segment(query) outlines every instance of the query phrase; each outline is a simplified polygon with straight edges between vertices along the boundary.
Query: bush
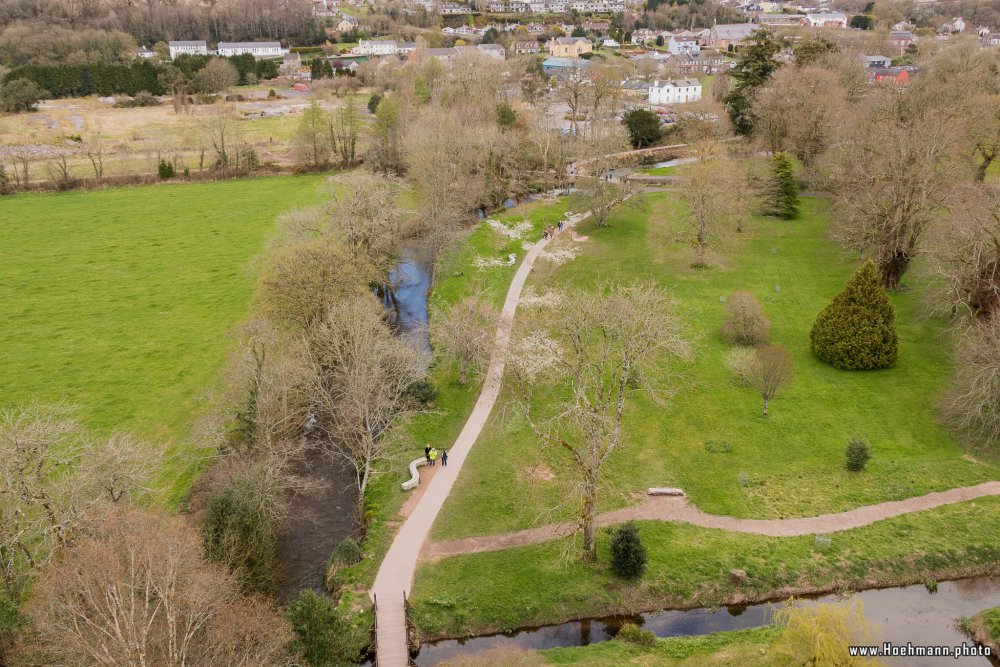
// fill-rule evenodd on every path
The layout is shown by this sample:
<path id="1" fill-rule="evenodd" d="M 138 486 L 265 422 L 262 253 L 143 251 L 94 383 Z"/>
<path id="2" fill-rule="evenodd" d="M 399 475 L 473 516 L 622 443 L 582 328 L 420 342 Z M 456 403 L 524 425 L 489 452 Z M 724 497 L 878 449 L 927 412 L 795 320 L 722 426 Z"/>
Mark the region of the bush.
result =
<path id="1" fill-rule="evenodd" d="M 636 579 L 644 573 L 646 567 L 647 555 L 645 547 L 641 541 L 637 527 L 634 523 L 630 522 L 622 525 L 613 531 L 611 541 L 611 563 L 613 571 L 618 575 L 626 579 Z"/>
<path id="2" fill-rule="evenodd" d="M 862 471 L 872 456 L 869 445 L 865 440 L 855 437 L 850 440 L 845 452 L 846 460 L 846 466 L 849 471 L 856 472 Z"/>
<path id="3" fill-rule="evenodd" d="M 350 538 L 344 538 L 335 548 L 331 556 L 331 562 L 346 566 L 354 565 L 362 560 L 363 553 L 360 547 L 356 541 Z"/>
<path id="4" fill-rule="evenodd" d="M 369 99 L 367 106 L 368 111 L 373 114 L 376 112 L 378 107 L 382 100 L 382 96 L 378 93 L 374 93 Z"/>
<path id="5" fill-rule="evenodd" d="M 11 113 L 35 111 L 39 102 L 48 96 L 47 92 L 40 88 L 34 81 L 27 79 L 15 79 L 0 85 L 0 110 Z"/>
<path id="6" fill-rule="evenodd" d="M 285 615 L 292 626 L 295 637 L 290 646 L 292 651 L 311 667 L 328 667 L 359 662 L 361 648 L 364 644 L 364 632 L 343 619 L 330 599 L 307 589 L 302 591 L 296 599 L 286 608 Z"/>
<path id="7" fill-rule="evenodd" d="M 819 314 L 810 334 L 812 350 L 817 357 L 837 368 L 848 370 L 865 370 L 891 367 L 897 361 L 898 345 L 894 309 L 880 283 L 878 273 L 870 259 L 853 275 L 842 292 Z"/>
<path id="8" fill-rule="evenodd" d="M 158 166 L 158 175 L 161 180 L 166 180 L 175 177 L 175 171 L 172 163 L 164 159 L 160 159 Z"/>
<path id="9" fill-rule="evenodd" d="M 409 386 L 407 392 L 411 398 L 422 405 L 430 405 L 434 403 L 438 395 L 437 389 L 433 382 L 425 378 L 421 378 Z"/>
<path id="10" fill-rule="evenodd" d="M 627 130 L 633 148 L 640 148 L 654 144 L 660 139 L 660 124 L 659 117 L 652 111 L 637 108 L 626 112 L 622 118 L 622 123 Z"/>
<path id="11" fill-rule="evenodd" d="M 743 347 L 733 347 L 727 353 L 725 359 L 725 364 L 729 371 L 733 373 L 734 377 L 734 382 L 737 386 L 744 387 L 749 387 L 751 379 L 754 373 L 757 358 L 754 349 Z"/>
<path id="12" fill-rule="evenodd" d="M 625 623 L 615 636 L 615 639 L 645 648 L 653 648 L 656 644 L 657 639 L 654 632 L 640 628 L 638 625 L 632 623 Z"/>
<path id="13" fill-rule="evenodd" d="M 722 338 L 729 343 L 752 347 L 766 343 L 770 330 L 770 322 L 765 316 L 761 305 L 750 292 L 741 291 L 732 293 L 726 307 L 726 315 L 720 330 Z"/>

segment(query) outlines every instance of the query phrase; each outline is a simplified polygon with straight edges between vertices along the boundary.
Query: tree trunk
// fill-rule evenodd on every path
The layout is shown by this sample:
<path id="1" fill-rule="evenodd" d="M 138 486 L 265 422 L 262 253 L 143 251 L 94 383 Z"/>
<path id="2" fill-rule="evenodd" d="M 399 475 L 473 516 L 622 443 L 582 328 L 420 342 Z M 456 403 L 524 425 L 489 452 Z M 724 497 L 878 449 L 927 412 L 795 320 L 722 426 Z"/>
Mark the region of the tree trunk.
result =
<path id="1" fill-rule="evenodd" d="M 909 256 L 905 253 L 896 251 L 893 255 L 886 259 L 879 262 L 879 267 L 882 285 L 886 290 L 896 290 L 900 287 L 901 279 L 905 273 L 911 260 Z"/>
<path id="2" fill-rule="evenodd" d="M 768 416 L 768 409 L 769 399 L 765 397 L 763 401 L 763 416 Z"/>
<path id="3" fill-rule="evenodd" d="M 987 171 L 993 161 L 993 157 L 982 156 L 981 162 L 977 165 L 975 173 L 975 180 L 978 182 L 984 182 Z"/>
<path id="4" fill-rule="evenodd" d="M 595 531 L 596 499 L 596 481 L 593 476 L 588 474 L 585 484 L 581 518 L 583 526 L 583 536 L 584 560 L 592 562 L 597 561 Z"/>

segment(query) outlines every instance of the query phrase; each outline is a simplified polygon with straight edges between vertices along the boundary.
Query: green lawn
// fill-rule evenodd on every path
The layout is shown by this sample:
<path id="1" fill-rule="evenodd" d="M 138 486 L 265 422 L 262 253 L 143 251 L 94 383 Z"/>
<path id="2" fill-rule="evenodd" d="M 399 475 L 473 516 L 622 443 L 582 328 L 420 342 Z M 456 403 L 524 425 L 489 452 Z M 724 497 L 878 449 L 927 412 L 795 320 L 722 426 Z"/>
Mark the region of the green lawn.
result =
<path id="1" fill-rule="evenodd" d="M 609 569 L 608 531 L 598 533 L 598 564 L 585 564 L 572 557 L 573 545 L 565 539 L 527 547 L 446 558 L 420 565 L 410 599 L 415 607 L 413 618 L 425 637 L 450 636 L 455 637 L 561 622 L 568 619 L 594 617 L 670 607 L 715 606 L 725 603 L 787 597 L 791 591 L 827 591 L 907 584 L 1000 572 L 1000 498 L 993 497 L 884 520 L 866 527 L 833 534 L 828 546 L 811 536 L 777 538 L 736 533 L 665 522 L 640 522 L 640 534 L 650 556 L 646 575 L 634 585 L 615 577 Z M 729 574 L 732 569 L 742 569 L 749 575 L 741 587 L 734 585 Z"/>
<path id="2" fill-rule="evenodd" d="M 81 421 L 100 434 L 122 427 L 167 448 L 169 462 L 161 480 L 169 497 L 175 500 L 184 492 L 200 461 L 190 438 L 192 422 L 206 410 L 211 390 L 217 386 L 230 343 L 227 333 L 246 316 L 254 282 L 252 263 L 278 214 L 296 205 L 318 203 L 325 189 L 323 176 L 303 176 L 164 185 L 70 193 L 20 195 L 0 199 L 0 301 L 5 323 L 0 332 L 0 404 L 53 403 L 62 401 L 78 407 Z"/>
<path id="3" fill-rule="evenodd" d="M 676 241 L 677 202 L 670 192 L 649 196 L 645 210 L 619 213 L 607 228 L 582 227 L 589 240 L 579 244 L 581 256 L 542 277 L 546 285 L 564 288 L 589 285 L 602 278 L 652 278 L 675 296 L 697 346 L 694 362 L 683 368 L 674 399 L 665 408 L 637 396 L 626 413 L 624 444 L 606 465 L 602 510 L 629 504 L 649 486 L 679 486 L 704 511 L 741 517 L 765 518 L 816 515 L 998 478 L 996 464 L 963 457 L 963 449 L 936 419 L 938 398 L 950 375 L 944 323 L 925 317 L 919 283 L 913 278 L 914 289 L 893 295 L 901 343 L 899 363 L 893 369 L 870 372 L 841 372 L 815 359 L 809 348 L 809 331 L 818 311 L 839 291 L 857 264 L 825 236 L 825 202 L 805 198 L 802 219 L 791 222 L 755 218 L 706 271 L 690 268 L 694 251 Z M 556 451 L 542 452 L 522 421 L 500 402 L 432 530 L 437 540 L 508 531 L 568 518 L 576 505 L 564 502 L 571 479 Z M 735 387 L 723 360 L 728 347 L 717 336 L 724 308 L 719 299 L 736 290 L 750 290 L 759 298 L 772 322 L 772 340 L 791 349 L 797 372 L 791 387 L 772 403 L 770 417 L 762 418 L 760 399 L 751 389 Z M 844 470 L 844 450 L 850 437 L 857 434 L 869 439 L 875 454 L 865 473 L 853 474 Z M 729 444 L 731 451 L 709 451 L 708 442 Z M 536 474 L 542 465 L 554 472 L 554 480 Z"/>
<path id="4" fill-rule="evenodd" d="M 990 640 L 994 646 L 1000 645 L 1000 607 L 982 611 L 974 617 L 974 622 L 981 627 L 983 636 L 980 638 Z"/>

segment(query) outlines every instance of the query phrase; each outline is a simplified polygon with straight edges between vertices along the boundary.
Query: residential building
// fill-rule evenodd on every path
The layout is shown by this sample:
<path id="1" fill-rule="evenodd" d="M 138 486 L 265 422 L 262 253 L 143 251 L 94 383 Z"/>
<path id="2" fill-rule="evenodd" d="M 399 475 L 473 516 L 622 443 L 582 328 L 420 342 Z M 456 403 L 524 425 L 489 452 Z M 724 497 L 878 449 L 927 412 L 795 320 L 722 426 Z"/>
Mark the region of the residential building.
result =
<path id="1" fill-rule="evenodd" d="M 511 43 L 511 49 L 515 55 L 535 54 L 540 53 L 541 49 L 540 44 L 535 40 L 528 40 L 524 41 L 516 41 Z"/>
<path id="2" fill-rule="evenodd" d="M 803 25 L 807 25 L 813 27 L 831 27 L 846 28 L 848 23 L 848 17 L 843 12 L 818 12 L 816 13 L 807 13 L 803 21 Z"/>
<path id="3" fill-rule="evenodd" d="M 700 52 L 700 47 L 697 41 L 694 37 L 683 37 L 676 35 L 671 35 L 667 43 L 668 51 L 672 54 L 686 54 L 688 53 L 696 55 Z"/>
<path id="4" fill-rule="evenodd" d="M 631 98 L 646 100 L 649 96 L 649 90 L 651 86 L 649 82 L 638 80 L 627 80 L 622 82 L 622 90 L 624 95 Z"/>
<path id="5" fill-rule="evenodd" d="M 891 66 L 891 59 L 885 56 L 879 55 L 863 55 L 861 57 L 863 65 L 867 68 L 887 68 Z"/>
<path id="6" fill-rule="evenodd" d="M 583 21 L 581 25 L 585 31 L 599 33 L 606 33 L 611 27 L 610 21 L 595 21 L 589 20 L 587 21 Z"/>
<path id="7" fill-rule="evenodd" d="M 980 37 L 982 45 L 987 47 L 992 46 L 996 46 L 1000 45 L 1000 33 L 996 32 L 988 32 Z"/>
<path id="8" fill-rule="evenodd" d="M 756 30 L 761 27 L 751 23 L 738 23 L 736 24 L 716 24 L 711 29 L 708 40 L 708 46 L 724 49 L 738 46 Z"/>
<path id="9" fill-rule="evenodd" d="M 263 58 L 282 57 L 287 51 L 282 48 L 280 42 L 219 42 L 217 51 L 220 56 L 234 56 L 248 54 L 252 55 L 258 59 Z"/>
<path id="10" fill-rule="evenodd" d="M 621 47 L 620 42 L 611 38 L 604 38 L 601 43 L 602 48 L 611 48 L 616 49 Z"/>
<path id="11" fill-rule="evenodd" d="M 497 60 L 505 60 L 506 56 L 506 50 L 501 44 L 480 44 L 475 47 L 480 53 Z"/>
<path id="12" fill-rule="evenodd" d="M 759 25 L 775 26 L 786 25 L 801 25 L 805 21 L 806 16 L 802 14 L 770 13 L 762 13 L 755 18 Z"/>
<path id="13" fill-rule="evenodd" d="M 574 68 L 583 67 L 588 65 L 587 61 L 574 58 L 551 57 L 545 60 L 542 65 L 543 73 L 550 76 L 562 76 Z"/>
<path id="14" fill-rule="evenodd" d="M 631 38 L 631 42 L 634 44 L 645 44 L 655 38 L 655 33 L 649 29 L 644 28 L 633 31 Z"/>
<path id="15" fill-rule="evenodd" d="M 591 53 L 593 49 L 593 45 L 588 39 L 581 37 L 562 37 L 549 41 L 549 48 L 550 54 L 555 58 L 577 58 L 582 54 L 587 53 Z"/>
<path id="16" fill-rule="evenodd" d="M 471 13 L 471 7 L 467 5 L 464 5 L 453 2 L 445 2 L 440 5 L 439 13 L 443 15 L 458 15 Z"/>
<path id="17" fill-rule="evenodd" d="M 675 104 L 693 102 L 700 100 L 702 96 L 702 86 L 700 81 L 696 79 L 678 79 L 669 81 L 656 81 L 651 84 L 648 95 L 648 101 L 652 104 Z"/>
<path id="18" fill-rule="evenodd" d="M 393 40 L 369 40 L 361 39 L 358 44 L 352 50 L 353 54 L 362 55 L 379 56 L 396 55 L 398 52 L 397 43 Z"/>
<path id="19" fill-rule="evenodd" d="M 136 53 L 137 57 L 145 59 L 149 59 L 154 58 L 157 54 L 145 46 L 140 46 Z"/>
<path id="20" fill-rule="evenodd" d="M 892 31 L 889 36 L 889 40 L 898 51 L 900 55 L 903 54 L 908 46 L 915 41 L 915 36 L 909 31 L 903 30 L 905 31 Z"/>
<path id="21" fill-rule="evenodd" d="M 343 33 L 355 30 L 359 27 L 359 23 L 358 19 L 352 16 L 345 15 L 338 21 L 335 27 L 337 31 Z"/>
<path id="22" fill-rule="evenodd" d="M 910 67 L 889 67 L 887 68 L 871 68 L 869 71 L 869 77 L 873 82 L 880 83 L 889 83 L 899 85 L 906 85 L 910 82 L 912 73 L 916 71 Z"/>
<path id="23" fill-rule="evenodd" d="M 175 59 L 180 55 L 184 54 L 193 55 L 208 55 L 208 49 L 206 41 L 169 41 L 168 46 L 171 59 Z"/>

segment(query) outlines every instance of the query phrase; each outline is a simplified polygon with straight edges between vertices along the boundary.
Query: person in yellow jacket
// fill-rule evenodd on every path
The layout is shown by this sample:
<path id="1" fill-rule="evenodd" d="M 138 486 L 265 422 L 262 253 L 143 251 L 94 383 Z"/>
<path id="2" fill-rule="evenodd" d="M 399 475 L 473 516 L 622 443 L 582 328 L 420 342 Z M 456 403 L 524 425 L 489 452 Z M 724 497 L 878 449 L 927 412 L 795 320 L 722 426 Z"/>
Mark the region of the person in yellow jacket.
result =
<path id="1" fill-rule="evenodd" d="M 436 465 L 436 461 L 438 457 L 438 451 L 436 448 L 432 448 L 429 453 L 430 463 L 431 467 Z"/>

